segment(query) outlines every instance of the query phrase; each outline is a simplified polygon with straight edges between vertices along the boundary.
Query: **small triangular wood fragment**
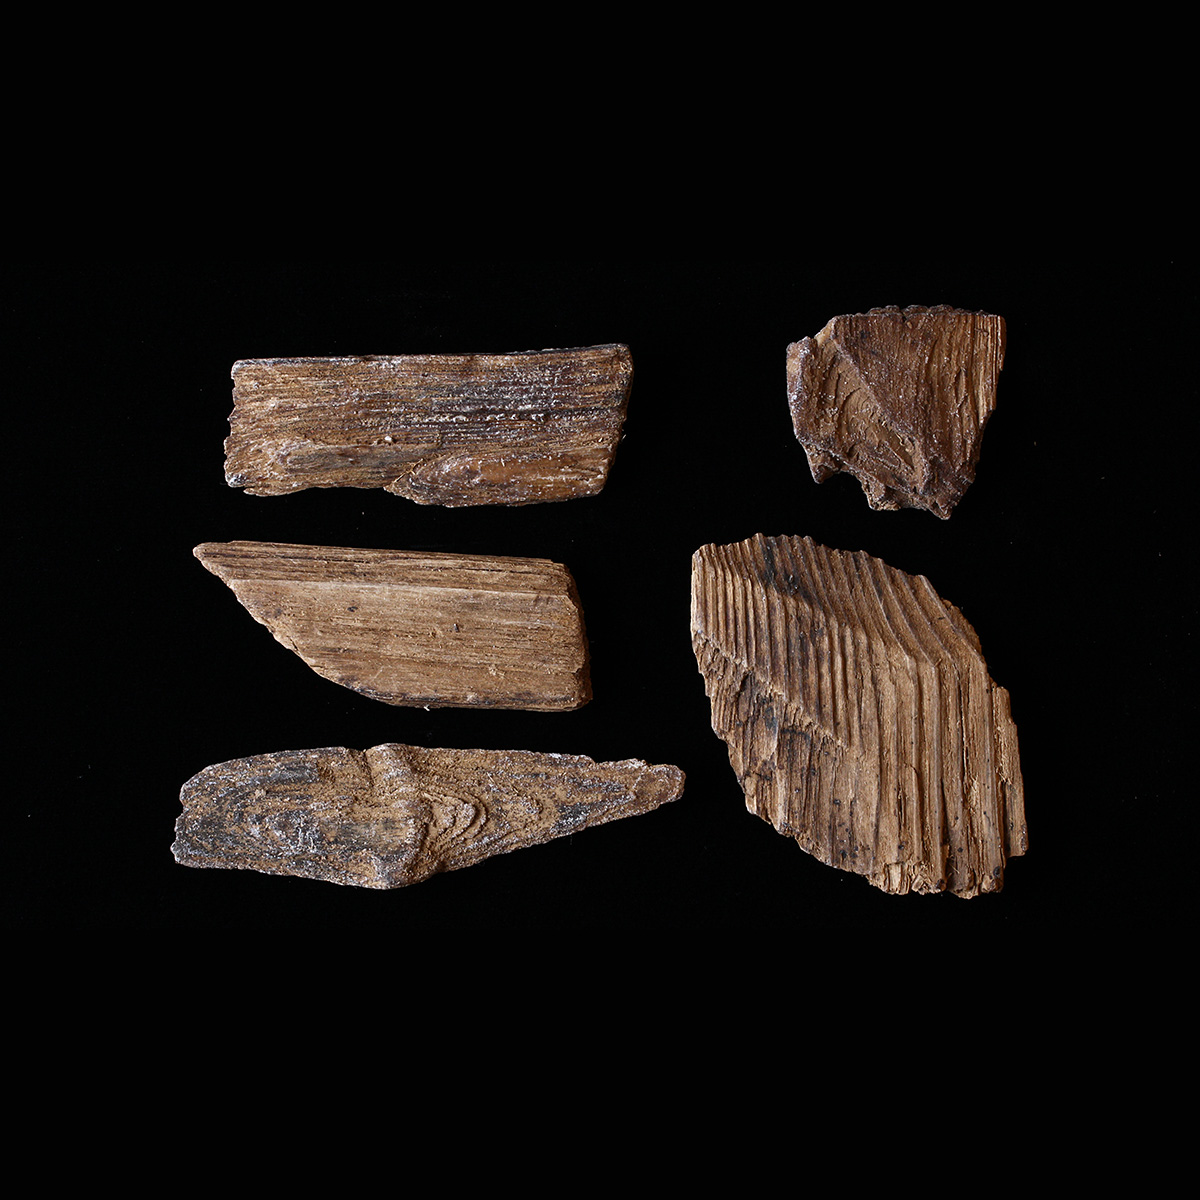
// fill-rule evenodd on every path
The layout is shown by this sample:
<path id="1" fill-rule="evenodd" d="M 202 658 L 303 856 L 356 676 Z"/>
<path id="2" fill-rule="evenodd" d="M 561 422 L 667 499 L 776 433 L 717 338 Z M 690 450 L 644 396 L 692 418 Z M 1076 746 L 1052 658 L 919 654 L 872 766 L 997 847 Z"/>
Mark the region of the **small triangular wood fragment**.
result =
<path id="1" fill-rule="evenodd" d="M 861 483 L 871 509 L 925 508 L 945 520 L 973 481 L 985 426 L 995 407 L 997 380 L 1005 354 L 1006 330 L 1002 317 L 944 307 L 892 306 L 834 318 L 817 334 L 789 345 L 787 356 L 788 395 L 795 435 L 805 448 L 812 476 L 818 484 L 839 471 L 851 472 Z"/>
<path id="2" fill-rule="evenodd" d="M 259 496 L 282 495 L 313 487 L 382 488 L 426 505 L 521 505 L 593 495 L 603 488 L 621 435 L 632 377 L 632 358 L 626 345 L 610 345 L 516 353 L 261 359 L 238 361 L 232 369 L 234 405 L 226 447 L 226 482 Z"/>
<path id="3" fill-rule="evenodd" d="M 910 576 L 864 553 L 832 551 L 807 538 L 756 536 L 742 543 L 704 546 L 693 556 L 692 643 L 711 703 L 713 729 L 725 740 L 749 808 L 824 863 L 863 875 L 875 886 L 892 893 L 949 891 L 964 898 L 1001 889 L 1006 859 L 1027 850 L 1022 777 L 1008 693 L 990 679 L 976 634 L 957 608 L 941 599 L 924 576 Z"/>
<path id="4" fill-rule="evenodd" d="M 391 704 L 430 707 L 458 706 L 559 711 L 577 708 L 591 699 L 587 641 L 575 583 L 565 566 L 542 559 L 423 553 L 239 541 L 198 545 L 194 553 L 206 568 L 223 580 L 253 617 L 322 676 L 362 694 Z"/>
<path id="5" fill-rule="evenodd" d="M 377 889 L 401 887 L 517 849 L 540 844 L 608 821 L 647 813 L 681 795 L 685 777 L 677 767 L 632 760 L 598 763 L 584 756 L 518 751 L 435 749 L 386 743 L 363 752 L 339 747 L 265 754 L 207 767 L 184 785 L 172 852 L 179 863 L 194 867 L 241 868 Z"/>

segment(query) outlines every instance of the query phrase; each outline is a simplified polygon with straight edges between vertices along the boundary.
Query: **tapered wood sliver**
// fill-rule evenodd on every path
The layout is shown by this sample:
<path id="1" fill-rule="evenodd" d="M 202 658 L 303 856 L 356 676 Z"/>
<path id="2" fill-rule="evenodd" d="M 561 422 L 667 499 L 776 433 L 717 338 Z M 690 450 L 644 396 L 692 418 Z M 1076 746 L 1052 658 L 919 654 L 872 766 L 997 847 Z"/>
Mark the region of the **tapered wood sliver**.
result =
<path id="1" fill-rule="evenodd" d="M 198 545 L 194 553 L 206 568 L 223 580 L 250 614 L 322 676 L 366 696 L 392 704 L 431 707 L 456 706 L 555 711 L 575 709 L 591 699 L 587 640 L 575 584 L 565 566 L 541 559 L 424 553 L 239 541 Z"/>
<path id="2" fill-rule="evenodd" d="M 833 551 L 806 538 L 756 536 L 739 544 L 701 547 L 692 560 L 692 643 L 711 703 L 713 729 L 725 740 L 749 808 L 824 863 L 863 875 L 875 886 L 892 893 L 949 891 L 965 898 L 1001 889 L 1006 860 L 1027 850 L 1022 778 L 1008 693 L 990 679 L 976 634 L 957 608 L 941 599 L 924 576 L 910 576 L 864 553 Z"/>
<path id="3" fill-rule="evenodd" d="M 603 488 L 621 434 L 632 378 L 632 361 L 628 346 L 616 344 L 519 353 L 256 359 L 234 363 L 234 405 L 226 447 L 226 482 L 260 496 L 282 495 L 312 487 L 382 488 L 420 503 L 453 506 L 550 502 L 595 494 Z"/>
<path id="4" fill-rule="evenodd" d="M 173 853 L 178 862 L 195 867 L 240 868 L 378 889 L 401 887 L 502 854 L 620 818 L 647 813 L 682 794 L 684 775 L 677 767 L 633 760 L 599 763 L 582 756 L 521 751 L 434 749 L 387 743 L 362 752 L 340 747 L 259 755 L 208 767 L 183 785 Z"/>
<path id="5" fill-rule="evenodd" d="M 787 355 L 788 396 L 795 435 L 804 446 L 813 478 L 818 484 L 839 471 L 850 472 L 860 481 L 872 509 L 920 508 L 946 519 L 973 481 L 985 427 L 995 407 L 997 380 L 1005 354 L 1006 328 L 1002 317 L 945 307 L 892 307 L 833 318 L 818 334 L 789 345 Z"/>

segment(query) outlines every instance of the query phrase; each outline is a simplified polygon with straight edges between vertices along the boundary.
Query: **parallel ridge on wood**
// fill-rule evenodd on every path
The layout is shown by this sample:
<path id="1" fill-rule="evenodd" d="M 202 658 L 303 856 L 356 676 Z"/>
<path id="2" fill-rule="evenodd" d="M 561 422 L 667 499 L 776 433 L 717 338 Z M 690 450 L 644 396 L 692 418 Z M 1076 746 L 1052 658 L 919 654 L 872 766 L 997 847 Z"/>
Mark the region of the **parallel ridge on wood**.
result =
<path id="1" fill-rule="evenodd" d="M 420 503 L 454 506 L 489 504 L 518 505 L 592 495 L 603 488 L 621 433 L 632 376 L 632 359 L 626 345 L 611 345 L 514 353 L 241 360 L 233 366 L 234 404 L 226 447 L 226 481 L 255 495 L 281 495 L 312 487 L 382 488 Z"/>
<path id="2" fill-rule="evenodd" d="M 747 806 L 824 863 L 863 874 L 876 886 L 893 893 L 949 891 L 964 897 L 1001 889 L 1006 858 L 1024 853 L 1027 841 L 1017 737 L 1006 691 L 991 681 L 974 631 L 957 609 L 940 598 L 924 576 L 910 576 L 864 553 L 833 551 L 806 538 L 756 536 L 739 544 L 703 547 L 693 556 L 692 643 L 711 703 L 713 728 L 728 744 L 731 763 L 745 790 Z"/>
<path id="3" fill-rule="evenodd" d="M 679 768 L 633 760 L 599 763 L 582 756 L 516 751 L 434 749 L 386 743 L 363 752 L 339 747 L 265 754 L 208 767 L 184 784 L 173 852 L 178 862 L 191 866 L 241 868 L 379 889 L 400 887 L 516 849 L 539 844 L 604 822 L 649 812 L 682 794 L 684 778 Z"/>
<path id="4" fill-rule="evenodd" d="M 998 374 L 1004 362 L 1006 324 L 1000 316 L 963 311 L 946 306 L 897 308 L 893 306 L 833 318 L 818 335 L 790 344 L 787 355 L 788 396 L 796 437 L 804 446 L 813 478 L 819 483 L 841 470 L 857 476 L 873 509 L 921 508 L 947 519 L 973 480 L 985 426 L 994 409 Z"/>
<path id="5" fill-rule="evenodd" d="M 372 698 L 399 705 L 434 707 L 459 706 L 559 711 L 577 708 L 591 699 L 587 643 L 581 607 L 572 577 L 563 565 L 540 559 L 408 552 L 237 541 L 197 546 L 195 556 L 231 588 L 243 606 L 279 640 L 322 676 Z"/>

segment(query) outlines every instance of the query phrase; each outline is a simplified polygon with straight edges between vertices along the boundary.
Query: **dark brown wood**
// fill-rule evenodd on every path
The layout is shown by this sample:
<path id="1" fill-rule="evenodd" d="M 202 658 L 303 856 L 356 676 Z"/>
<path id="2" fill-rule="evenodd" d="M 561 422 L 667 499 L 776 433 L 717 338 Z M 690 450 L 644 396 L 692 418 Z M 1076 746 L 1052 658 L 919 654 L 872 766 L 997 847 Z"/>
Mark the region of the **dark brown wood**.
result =
<path id="1" fill-rule="evenodd" d="M 849 471 L 860 481 L 872 509 L 922 508 L 946 519 L 974 479 L 984 428 L 994 409 L 998 374 L 1004 362 L 1006 327 L 1001 317 L 949 307 L 876 308 L 865 314 L 834 317 L 815 338 L 805 338 L 787 347 L 788 396 L 796 437 L 804 446 L 813 478 L 819 483 L 838 471 Z"/>
<path id="2" fill-rule="evenodd" d="M 620 437 L 632 378 L 632 360 L 627 346 L 615 344 L 519 353 L 263 359 L 240 361 L 233 366 L 234 404 L 226 447 L 226 481 L 255 495 L 282 495 L 312 487 L 382 488 L 420 503 L 453 506 L 490 504 L 520 505 L 589 496 L 602 490 Z"/>
<path id="3" fill-rule="evenodd" d="M 684 775 L 677 767 L 630 760 L 602 763 L 581 756 L 515 751 L 434 749 L 387 743 L 362 752 L 341 747 L 260 755 L 208 767 L 184 784 L 173 852 L 178 863 L 195 867 L 240 868 L 378 889 L 401 887 L 502 854 L 624 817 L 647 813 L 682 794 Z"/>
<path id="4" fill-rule="evenodd" d="M 713 728 L 728 744 L 731 763 L 744 789 L 748 808 L 826 863 L 862 875 L 889 893 L 949 891 L 967 897 L 1001 889 L 1006 858 L 1026 852 L 1027 838 L 1016 729 L 1011 719 L 1008 693 L 990 679 L 975 632 L 954 606 L 940 599 L 925 577 L 907 575 L 866 554 L 832 551 L 806 538 L 758 536 L 734 545 L 702 547 L 693 558 L 692 643 L 711 703 Z"/>
<path id="5" fill-rule="evenodd" d="M 559 711 L 577 708 L 591 699 L 587 643 L 581 607 L 572 577 L 563 565 L 540 559 L 419 553 L 239 541 L 198 545 L 194 552 L 203 565 L 226 583 L 253 617 L 322 676 L 367 696 L 393 704 L 430 707 L 457 706 Z"/>

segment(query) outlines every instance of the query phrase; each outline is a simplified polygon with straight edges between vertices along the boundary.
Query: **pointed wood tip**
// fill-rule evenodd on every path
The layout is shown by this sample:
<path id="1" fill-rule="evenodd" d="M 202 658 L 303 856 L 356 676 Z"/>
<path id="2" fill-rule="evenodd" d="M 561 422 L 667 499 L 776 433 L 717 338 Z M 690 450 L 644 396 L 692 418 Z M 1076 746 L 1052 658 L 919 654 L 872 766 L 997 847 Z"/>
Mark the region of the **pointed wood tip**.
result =
<path id="1" fill-rule="evenodd" d="M 599 763 L 585 756 L 519 751 L 435 749 L 390 743 L 360 751 L 337 747 L 259 755 L 207 767 L 183 785 L 172 851 L 178 863 L 194 867 L 239 868 L 378 889 L 402 887 L 521 848 L 537 845 L 602 823 L 648 813 L 682 795 L 684 775 L 676 766 L 633 760 Z"/>

